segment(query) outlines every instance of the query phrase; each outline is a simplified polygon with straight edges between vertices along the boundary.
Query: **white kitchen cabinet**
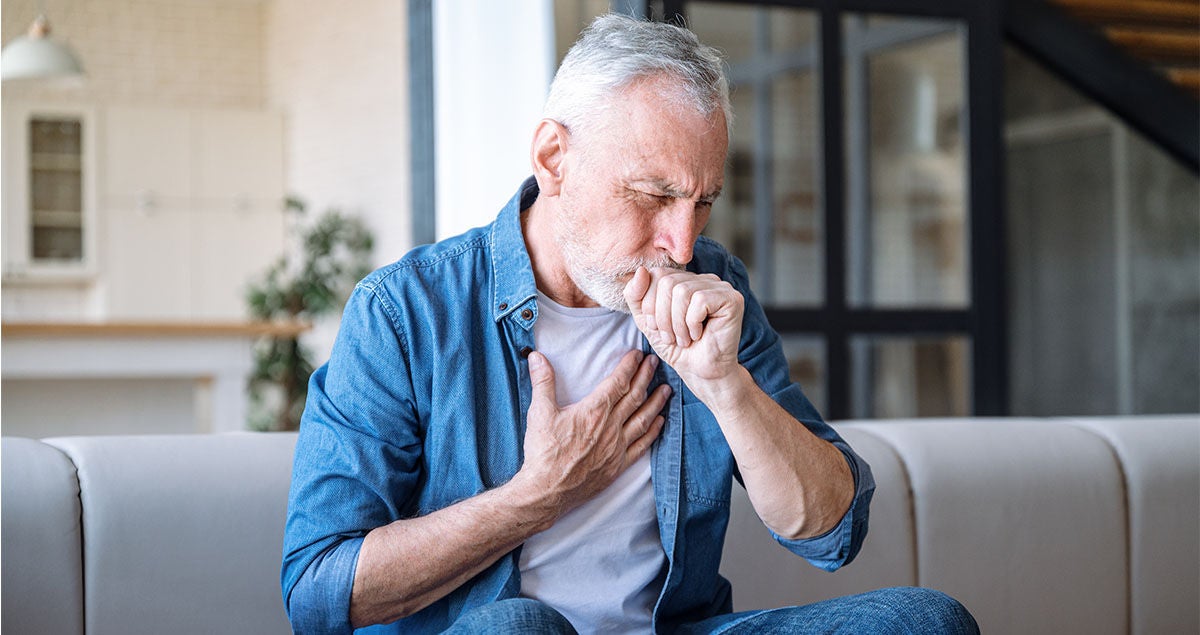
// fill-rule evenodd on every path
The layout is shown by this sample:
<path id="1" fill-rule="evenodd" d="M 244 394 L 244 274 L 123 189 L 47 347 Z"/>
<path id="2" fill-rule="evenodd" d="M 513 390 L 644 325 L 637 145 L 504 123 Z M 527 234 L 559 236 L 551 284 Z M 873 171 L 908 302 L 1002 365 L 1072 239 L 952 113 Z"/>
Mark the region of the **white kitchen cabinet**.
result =
<path id="1" fill-rule="evenodd" d="M 104 293 L 109 316 L 122 319 L 163 319 L 234 320 L 246 317 L 244 290 L 248 281 L 281 255 L 284 246 L 282 118 L 276 112 L 153 108 L 110 108 L 106 117 L 108 134 L 118 140 L 107 145 L 105 199 Z"/>
<path id="2" fill-rule="evenodd" d="M 6 310 L 7 317 L 118 320 L 238 320 L 247 317 L 243 296 L 247 283 L 283 253 L 285 239 L 283 149 L 283 122 L 280 113 L 253 110 L 125 106 L 70 107 L 37 105 L 5 100 L 3 112 L 3 277 L 5 302 L 21 299 L 20 312 Z M 74 297 L 73 305 L 90 308 L 78 315 L 62 315 L 62 301 L 42 312 L 26 301 L 51 290 Z"/>
<path id="3" fill-rule="evenodd" d="M 284 220 L 280 211 L 263 209 L 241 210 L 214 209 L 202 211 L 192 217 L 192 284 L 193 318 L 215 320 L 246 316 L 245 290 L 250 279 L 258 276 L 284 252 Z"/>
<path id="4" fill-rule="evenodd" d="M 105 211 L 104 267 L 102 277 L 104 284 L 103 292 L 106 318 L 111 320 L 168 319 L 189 319 L 193 308 L 193 276 L 196 272 L 192 262 L 190 245 L 192 238 L 190 214 L 159 211 L 149 213 L 135 209 L 117 207 Z"/>
<path id="5" fill-rule="evenodd" d="M 94 110 L 86 107 L 44 106 L 5 100 L 3 111 L 3 277 L 5 284 L 77 284 L 89 282 L 96 274 L 97 241 L 96 236 L 97 131 Z"/>
<path id="6" fill-rule="evenodd" d="M 135 208 L 147 214 L 186 211 L 193 194 L 192 119 L 190 111 L 182 109 L 135 107 L 109 107 L 102 116 L 107 131 L 103 161 L 105 168 L 103 208 Z"/>

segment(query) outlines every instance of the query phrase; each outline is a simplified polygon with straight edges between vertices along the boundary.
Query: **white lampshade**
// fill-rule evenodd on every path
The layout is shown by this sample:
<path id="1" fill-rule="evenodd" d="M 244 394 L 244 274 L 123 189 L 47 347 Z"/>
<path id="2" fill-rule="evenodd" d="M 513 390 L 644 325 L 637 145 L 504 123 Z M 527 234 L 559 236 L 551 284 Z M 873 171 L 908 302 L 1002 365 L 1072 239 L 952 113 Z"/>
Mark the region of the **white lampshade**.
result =
<path id="1" fill-rule="evenodd" d="M 0 76 L 4 80 L 49 78 L 83 75 L 83 69 L 78 59 L 66 44 L 56 41 L 49 36 L 49 26 L 44 16 L 39 16 L 34 22 L 26 35 L 13 39 L 0 54 Z"/>

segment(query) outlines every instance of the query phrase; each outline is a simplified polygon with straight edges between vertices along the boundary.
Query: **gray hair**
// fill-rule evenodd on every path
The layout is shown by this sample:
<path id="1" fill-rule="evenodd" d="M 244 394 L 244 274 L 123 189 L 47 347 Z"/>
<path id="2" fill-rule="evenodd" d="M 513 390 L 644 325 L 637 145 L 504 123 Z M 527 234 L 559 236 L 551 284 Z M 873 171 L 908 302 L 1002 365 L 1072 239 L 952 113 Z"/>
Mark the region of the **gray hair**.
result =
<path id="1" fill-rule="evenodd" d="M 593 128 L 614 95 L 640 79 L 664 75 L 673 78 L 680 92 L 675 96 L 704 116 L 711 116 L 719 108 L 724 115 L 728 132 L 733 127 L 728 81 L 725 75 L 721 54 L 715 49 L 701 43 L 695 34 L 688 29 L 668 24 L 639 20 L 616 14 L 606 14 L 595 19 L 582 33 L 565 57 L 553 79 L 542 116 L 560 122 L 571 134 Z"/>

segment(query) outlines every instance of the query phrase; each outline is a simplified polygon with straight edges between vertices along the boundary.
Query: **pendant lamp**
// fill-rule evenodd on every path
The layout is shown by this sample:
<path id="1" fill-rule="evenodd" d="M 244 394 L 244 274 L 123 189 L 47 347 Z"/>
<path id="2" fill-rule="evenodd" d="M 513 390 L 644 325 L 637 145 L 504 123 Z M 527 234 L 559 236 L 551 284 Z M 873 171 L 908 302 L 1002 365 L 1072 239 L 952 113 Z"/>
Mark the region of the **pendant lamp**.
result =
<path id="1" fill-rule="evenodd" d="M 5 81 L 9 80 L 72 77 L 83 75 L 84 71 L 77 57 L 66 44 L 50 38 L 50 25 L 44 15 L 39 15 L 34 21 L 25 35 L 15 38 L 6 45 L 0 53 L 0 76 Z"/>

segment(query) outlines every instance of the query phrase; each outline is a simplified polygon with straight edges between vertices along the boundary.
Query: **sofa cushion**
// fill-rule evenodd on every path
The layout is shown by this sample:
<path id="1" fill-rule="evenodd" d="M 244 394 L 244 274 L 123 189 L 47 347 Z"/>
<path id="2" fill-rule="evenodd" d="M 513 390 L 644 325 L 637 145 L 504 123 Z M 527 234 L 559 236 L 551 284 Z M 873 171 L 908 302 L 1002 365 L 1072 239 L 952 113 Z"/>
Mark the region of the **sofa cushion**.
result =
<path id="1" fill-rule="evenodd" d="M 1132 634 L 1200 633 L 1200 503 L 1200 416 L 1189 416 L 1094 419 L 1069 421 L 1101 436 L 1111 444 L 1123 467 L 1129 502 L 1131 543 L 1130 566 Z"/>
<path id="2" fill-rule="evenodd" d="M 843 437 L 870 465 L 878 486 L 871 507 L 868 534 L 861 551 L 853 562 L 834 573 L 825 572 L 790 554 L 774 541 L 755 512 L 743 488 L 734 486 L 731 504 L 731 518 L 721 565 L 722 574 L 733 584 L 734 609 L 739 611 L 805 604 L 890 586 L 909 586 L 917 584 L 911 494 L 907 477 L 896 453 L 889 445 L 862 427 L 840 424 L 834 427 Z"/>
<path id="3" fill-rule="evenodd" d="M 946 591 L 973 612 L 984 633 L 1126 633 L 1128 628 L 1128 568 L 1125 494 L 1120 467 L 1108 444 L 1091 432 L 1045 420 L 970 420 L 882 421 L 869 429 L 896 449 L 912 483 L 919 585 Z"/>
<path id="4" fill-rule="evenodd" d="M 5 436 L 0 442 L 0 483 L 3 520 L 0 539 L 3 554 L 0 632 L 57 635 L 83 632 L 83 600 L 79 489 L 74 466 L 59 450 L 35 440 Z"/>
<path id="5" fill-rule="evenodd" d="M 279 590 L 278 576 L 295 434 L 241 434 L 221 435 L 171 435 L 136 437 L 77 437 L 46 440 L 66 453 L 76 465 L 82 493 L 86 627 L 88 635 L 133 634 L 290 633 Z"/>

